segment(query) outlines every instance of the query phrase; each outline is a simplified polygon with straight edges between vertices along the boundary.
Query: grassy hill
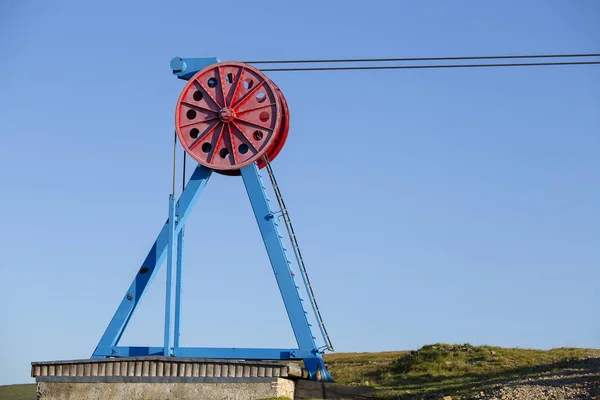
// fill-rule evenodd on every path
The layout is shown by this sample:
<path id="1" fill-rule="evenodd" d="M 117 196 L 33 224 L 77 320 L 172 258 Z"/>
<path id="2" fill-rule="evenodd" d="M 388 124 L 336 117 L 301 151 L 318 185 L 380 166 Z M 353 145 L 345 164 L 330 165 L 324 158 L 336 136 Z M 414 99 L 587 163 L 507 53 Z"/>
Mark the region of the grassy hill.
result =
<path id="1" fill-rule="evenodd" d="M 324 357 L 328 368 L 338 383 L 372 386 L 378 389 L 381 397 L 408 399 L 413 398 L 440 398 L 446 395 L 452 395 L 453 399 L 478 395 L 485 399 L 484 394 L 492 392 L 497 393 L 501 387 L 514 386 L 515 382 L 526 381 L 532 386 L 544 379 L 543 386 L 560 388 L 571 385 L 585 384 L 597 385 L 600 393 L 600 350 L 571 348 L 561 348 L 549 350 L 537 350 L 484 346 L 435 344 L 425 346 L 418 350 L 380 353 L 333 354 Z"/>
<path id="2" fill-rule="evenodd" d="M 569 348 L 552 349 L 547 351 L 483 346 L 435 344 L 425 346 L 418 350 L 374 353 L 344 353 L 325 355 L 325 361 L 337 383 L 360 386 L 371 386 L 377 388 L 381 397 L 408 399 L 413 398 L 438 398 L 442 395 L 451 395 L 455 398 L 466 397 L 476 393 L 496 391 L 514 380 L 525 380 L 534 381 L 545 374 L 557 374 L 564 370 L 579 371 L 591 366 L 599 374 L 588 373 L 589 380 L 600 381 L 600 350 Z M 0 400 L 36 400 L 35 385 L 21 385 L 0 386 Z M 572 383 L 574 374 L 565 378 L 564 385 Z M 561 381 L 553 375 L 555 385 L 561 386 Z"/>
<path id="3" fill-rule="evenodd" d="M 0 400 L 36 400 L 36 384 L 19 384 L 21 385 L 16 385 L 0 386 Z"/>

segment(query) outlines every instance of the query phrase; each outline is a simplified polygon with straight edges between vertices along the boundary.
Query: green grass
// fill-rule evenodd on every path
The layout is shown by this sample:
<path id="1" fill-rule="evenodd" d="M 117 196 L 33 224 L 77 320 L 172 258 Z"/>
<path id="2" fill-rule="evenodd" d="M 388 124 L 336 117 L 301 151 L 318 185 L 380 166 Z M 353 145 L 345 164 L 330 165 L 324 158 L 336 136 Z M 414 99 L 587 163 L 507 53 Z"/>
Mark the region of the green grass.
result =
<path id="1" fill-rule="evenodd" d="M 488 390 L 495 385 L 501 384 L 508 379 L 546 372 L 551 372 L 566 368 L 580 368 L 585 366 L 589 358 L 600 359 L 600 350 L 569 348 L 561 348 L 544 351 L 538 350 L 484 346 L 438 344 L 428 345 L 416 351 L 401 351 L 374 353 L 342 353 L 325 355 L 325 362 L 337 383 L 358 386 L 369 386 L 377 388 L 381 397 L 409 398 L 414 394 L 424 393 L 450 395 L 457 399 L 463 394 Z M 36 384 L 0 386 L 0 400 L 36 400 Z"/>
<path id="2" fill-rule="evenodd" d="M 36 400 L 36 384 L 20 384 L 18 385 L 0 386 L 0 400 Z"/>
<path id="3" fill-rule="evenodd" d="M 424 346 L 420 350 L 404 352 L 366 353 L 329 355 L 325 357 L 326 364 L 337 383 L 353 385 L 368 385 L 380 389 L 380 394 L 385 397 L 408 398 L 413 394 L 427 393 L 459 396 L 468 393 L 483 391 L 510 378 L 521 377 L 542 372 L 555 371 L 562 368 L 581 366 L 585 359 L 600 356 L 600 351 L 574 348 L 561 348 L 544 351 L 538 350 L 493 347 L 487 346 L 438 344 Z"/>
<path id="4" fill-rule="evenodd" d="M 345 353 L 327 354 L 324 358 L 329 371 L 332 373 L 336 382 L 342 384 L 371 386 L 374 382 L 374 377 L 379 375 L 381 371 L 387 368 L 397 360 L 405 356 L 411 352 L 407 351 L 396 351 L 394 352 L 364 353 Z"/>

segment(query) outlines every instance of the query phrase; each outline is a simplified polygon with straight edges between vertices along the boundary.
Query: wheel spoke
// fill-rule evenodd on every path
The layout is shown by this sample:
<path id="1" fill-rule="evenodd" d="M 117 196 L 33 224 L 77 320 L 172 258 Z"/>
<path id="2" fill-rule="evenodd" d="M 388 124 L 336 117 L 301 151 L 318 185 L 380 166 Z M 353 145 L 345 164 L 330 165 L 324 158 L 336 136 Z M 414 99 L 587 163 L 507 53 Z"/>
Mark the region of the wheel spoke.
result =
<path id="1" fill-rule="evenodd" d="M 202 140 L 216 129 L 220 124 L 218 123 L 211 128 L 199 136 L 189 147 L 189 149 L 190 151 L 194 149 Z"/>
<path id="2" fill-rule="evenodd" d="M 205 111 L 214 113 L 218 113 L 218 111 L 217 111 L 200 106 L 187 102 L 183 101 L 182 100 L 181 104 L 193 109 L 200 111 Z"/>
<path id="3" fill-rule="evenodd" d="M 243 119 L 238 117 L 237 120 L 240 122 L 267 130 L 271 131 L 275 130 L 273 128 L 256 123 Z"/>
<path id="4" fill-rule="evenodd" d="M 218 135 L 217 140 L 208 158 L 207 157 L 207 162 L 211 162 L 214 156 L 214 155 L 218 148 L 222 139 L 222 135 L 224 127 L 225 124 L 219 124 L 221 125 L 221 129 L 219 131 Z"/>
<path id="5" fill-rule="evenodd" d="M 243 80 L 243 76 L 245 72 L 245 68 L 243 67 L 242 66 L 241 71 L 238 75 L 238 78 L 235 86 L 233 95 L 231 100 L 231 104 L 234 104 L 236 99 L 235 98 L 237 94 L 240 82 Z"/>
<path id="6" fill-rule="evenodd" d="M 270 103 L 268 104 L 262 105 L 257 107 L 245 110 L 240 111 L 236 111 L 236 114 L 239 115 L 248 112 L 253 111 L 264 108 L 276 105 L 276 103 Z"/>
<path id="7" fill-rule="evenodd" d="M 217 117 L 212 117 L 207 119 L 183 125 L 180 125 L 180 128 L 183 128 L 203 123 L 212 121 L 220 119 Z"/>
<path id="8" fill-rule="evenodd" d="M 229 132 L 230 152 L 232 159 L 234 165 L 235 165 L 237 161 L 236 162 L 235 151 L 235 147 L 233 139 L 233 135 L 231 127 L 231 124 L 227 124 L 227 127 Z"/>
<path id="9" fill-rule="evenodd" d="M 225 88 L 223 80 L 222 72 L 220 66 L 217 66 L 218 74 L 219 76 L 220 88 L 223 99 L 223 107 L 227 107 L 227 100 L 225 91 L 224 87 Z"/>
<path id="10" fill-rule="evenodd" d="M 258 150 L 254 144 L 246 135 L 240 127 L 234 122 L 232 122 L 232 123 L 242 135 L 250 145 L 256 154 L 257 152 L 258 154 Z"/>
<path id="11" fill-rule="evenodd" d="M 218 109 L 221 109 L 222 107 L 220 104 L 212 95 L 202 84 L 197 78 L 194 83 L 201 86 L 200 87 L 204 90 L 204 92 L 208 94 L 208 95 L 215 104 L 217 105 Z"/>
<path id="12" fill-rule="evenodd" d="M 235 111 L 235 109 L 249 98 L 251 97 L 254 92 L 264 85 L 265 81 L 262 81 L 252 89 L 244 96 L 234 105 L 232 107 Z"/>

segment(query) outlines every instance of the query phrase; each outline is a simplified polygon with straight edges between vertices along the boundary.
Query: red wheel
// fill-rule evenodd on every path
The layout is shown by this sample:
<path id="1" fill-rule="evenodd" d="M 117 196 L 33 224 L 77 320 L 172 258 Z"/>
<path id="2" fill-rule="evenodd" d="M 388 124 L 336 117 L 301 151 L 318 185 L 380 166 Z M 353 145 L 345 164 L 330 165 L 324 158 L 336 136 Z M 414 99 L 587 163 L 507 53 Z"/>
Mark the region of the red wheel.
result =
<path id="1" fill-rule="evenodd" d="M 229 174 L 235 174 L 238 170 L 259 160 L 266 154 L 272 159 L 269 151 L 274 146 L 281 149 L 282 125 L 289 126 L 286 117 L 289 113 L 281 109 L 283 96 L 277 87 L 259 70 L 249 65 L 235 62 L 221 62 L 210 66 L 200 71 L 190 79 L 184 88 L 177 102 L 175 116 L 175 127 L 179 139 L 186 152 L 199 163 L 209 168 Z M 283 142 L 287 135 L 286 127 Z"/>

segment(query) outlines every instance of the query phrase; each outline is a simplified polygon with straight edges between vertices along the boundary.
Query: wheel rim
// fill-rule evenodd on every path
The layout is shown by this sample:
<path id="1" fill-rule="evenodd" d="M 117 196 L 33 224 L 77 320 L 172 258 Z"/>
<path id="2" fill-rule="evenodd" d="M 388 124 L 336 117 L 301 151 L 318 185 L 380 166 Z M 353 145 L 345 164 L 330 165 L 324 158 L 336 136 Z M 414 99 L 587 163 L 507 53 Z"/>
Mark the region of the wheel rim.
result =
<path id="1" fill-rule="evenodd" d="M 282 107 L 282 118 L 280 127 L 279 131 L 270 147 L 267 151 L 267 157 L 270 162 L 275 159 L 282 149 L 287 139 L 289 131 L 289 123 L 290 117 L 289 110 L 287 102 L 280 89 L 273 83 L 277 91 Z M 265 166 L 265 161 L 263 157 L 257 161 L 258 168 L 260 169 Z"/>

